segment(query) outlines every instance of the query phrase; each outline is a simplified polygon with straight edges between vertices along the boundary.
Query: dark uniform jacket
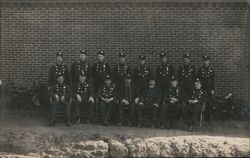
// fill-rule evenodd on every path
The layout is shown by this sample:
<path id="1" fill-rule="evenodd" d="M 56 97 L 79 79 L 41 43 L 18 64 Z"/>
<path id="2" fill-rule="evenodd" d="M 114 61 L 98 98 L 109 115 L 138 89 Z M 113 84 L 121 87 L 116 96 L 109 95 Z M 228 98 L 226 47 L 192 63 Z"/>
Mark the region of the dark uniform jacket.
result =
<path id="1" fill-rule="evenodd" d="M 185 96 L 183 97 L 187 97 L 192 91 L 194 83 L 196 77 L 196 73 L 195 68 L 193 65 L 189 64 L 190 65 L 185 66 L 187 65 L 182 65 L 182 66 L 178 68 L 178 77 L 180 86 L 181 86 Z"/>
<path id="2" fill-rule="evenodd" d="M 55 84 L 57 83 L 57 76 L 62 74 L 64 78 L 64 83 L 68 84 L 66 85 L 71 85 L 71 80 L 68 68 L 67 67 L 65 64 L 59 64 L 55 63 L 57 64 L 52 65 L 49 71 L 48 82 L 48 86 L 50 87 Z"/>
<path id="3" fill-rule="evenodd" d="M 116 64 L 113 69 L 113 74 L 112 72 L 113 78 L 113 80 L 115 84 L 117 87 L 118 88 L 124 84 L 125 76 L 128 74 L 132 74 L 131 69 L 127 64 Z"/>
<path id="4" fill-rule="evenodd" d="M 145 89 L 145 90 L 140 98 L 140 102 L 141 102 L 145 105 L 153 105 L 155 103 L 159 105 L 160 105 L 162 97 L 161 90 L 159 88 L 155 87 L 153 88 L 149 88 Z"/>
<path id="5" fill-rule="evenodd" d="M 206 67 L 204 66 L 200 68 L 199 69 L 197 75 L 197 77 L 201 80 L 202 84 L 202 88 L 207 91 L 208 94 L 210 94 L 212 89 L 213 91 L 214 89 L 214 71 L 210 66 Z"/>
<path id="6" fill-rule="evenodd" d="M 86 62 L 76 61 L 72 64 L 71 68 L 71 72 L 70 70 L 71 75 L 72 83 L 75 84 L 79 81 L 79 76 L 80 74 L 84 74 L 88 77 L 86 78 L 91 78 L 92 76 L 92 72 L 91 65 L 88 63 Z"/>
<path id="7" fill-rule="evenodd" d="M 108 99 L 112 98 L 116 99 L 117 95 L 117 93 L 116 88 L 114 84 L 112 84 L 109 86 L 105 85 L 101 87 L 100 88 L 98 92 L 98 94 L 99 98 L 103 98 Z"/>
<path id="8" fill-rule="evenodd" d="M 164 98 L 164 102 L 166 103 L 170 103 L 171 99 L 171 98 L 175 98 L 178 99 L 177 103 L 181 103 L 182 99 L 182 90 L 178 87 L 170 87 L 168 91 L 165 93 Z"/>
<path id="9" fill-rule="evenodd" d="M 74 94 L 77 95 L 77 94 L 83 97 L 88 97 L 86 98 L 93 97 L 94 94 L 93 87 L 86 81 L 83 83 L 78 82 L 75 86 L 74 89 Z"/>
<path id="10" fill-rule="evenodd" d="M 190 100 L 198 100 L 198 103 L 196 103 L 202 105 L 207 99 L 207 94 L 204 90 L 200 89 L 201 90 L 195 89 L 194 89 L 190 95 L 187 101 Z"/>
<path id="11" fill-rule="evenodd" d="M 134 70 L 134 76 L 133 74 L 135 85 L 136 85 L 138 90 L 136 90 L 141 92 L 147 87 L 148 83 L 148 80 L 151 78 L 152 74 L 150 67 L 147 65 L 138 65 Z"/>
<path id="12" fill-rule="evenodd" d="M 119 93 L 119 100 L 122 101 L 124 99 L 128 101 L 130 103 L 134 102 L 136 97 L 137 97 L 137 94 L 135 86 L 133 84 L 127 85 L 125 84 L 120 88 Z"/>
<path id="13" fill-rule="evenodd" d="M 174 67 L 172 65 L 168 64 L 162 64 L 158 66 L 156 70 L 156 74 L 158 87 L 162 88 L 165 91 L 169 88 L 170 84 L 171 75 L 172 77 L 174 74 Z"/>
<path id="14" fill-rule="evenodd" d="M 69 86 L 65 84 L 56 84 L 52 86 L 50 91 L 50 95 L 52 96 L 56 94 L 57 95 L 60 97 L 65 96 L 65 99 L 69 99 L 71 95 L 71 91 L 70 86 Z"/>
<path id="15" fill-rule="evenodd" d="M 110 65 L 108 63 L 102 62 L 97 62 L 99 63 L 95 63 L 93 66 L 93 76 L 95 87 L 98 88 L 102 85 L 103 85 L 105 76 L 108 74 L 110 74 Z"/>

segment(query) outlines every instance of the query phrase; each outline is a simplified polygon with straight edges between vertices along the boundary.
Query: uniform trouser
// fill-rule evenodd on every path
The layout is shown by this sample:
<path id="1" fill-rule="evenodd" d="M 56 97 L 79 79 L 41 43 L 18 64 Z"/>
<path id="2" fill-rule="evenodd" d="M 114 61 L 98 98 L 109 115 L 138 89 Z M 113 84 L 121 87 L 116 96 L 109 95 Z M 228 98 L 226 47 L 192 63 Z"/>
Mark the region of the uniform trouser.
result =
<path id="1" fill-rule="evenodd" d="M 178 103 L 164 103 L 166 104 L 162 104 L 161 111 L 161 122 L 165 124 L 166 122 L 167 121 L 172 124 L 173 124 L 174 121 L 178 120 Z"/>
<path id="2" fill-rule="evenodd" d="M 157 82 L 159 86 L 160 89 L 161 87 L 162 94 L 164 94 L 169 90 L 170 86 L 170 81 L 168 80 L 162 80 L 164 81 L 160 80 Z"/>
<path id="3" fill-rule="evenodd" d="M 97 79 L 99 80 L 94 80 L 93 84 L 94 82 L 94 89 L 96 93 L 98 92 L 99 88 L 103 85 L 104 81 L 104 79 L 102 78 Z"/>
<path id="4" fill-rule="evenodd" d="M 156 106 L 152 105 L 138 105 L 138 121 L 141 122 L 142 120 L 142 113 L 145 109 L 148 110 L 148 111 L 151 116 L 150 116 L 152 123 L 156 123 L 157 117 L 157 110 L 158 108 Z"/>
<path id="5" fill-rule="evenodd" d="M 76 116 L 79 117 L 80 117 L 81 107 L 84 107 L 84 110 L 87 110 L 85 111 L 87 115 L 88 120 L 89 119 L 92 119 L 93 115 L 93 111 L 94 103 L 89 101 L 87 97 L 81 96 L 82 100 L 80 103 L 78 100 L 75 100 L 75 108 Z"/>
<path id="6" fill-rule="evenodd" d="M 193 89 L 194 85 L 193 87 L 194 83 L 190 80 L 184 80 L 182 84 L 183 94 L 184 99 L 187 99 L 190 95 L 191 94 L 192 94 Z"/>
<path id="7" fill-rule="evenodd" d="M 148 84 L 148 79 L 146 78 L 142 78 L 144 79 L 139 79 L 135 81 L 136 89 L 137 92 L 143 92 L 146 88 Z"/>
<path id="8" fill-rule="evenodd" d="M 186 107 L 186 117 L 188 125 L 196 125 L 194 124 L 200 120 L 200 118 L 202 105 L 198 103 L 194 104 L 190 104 L 188 103 Z"/>
<path id="9" fill-rule="evenodd" d="M 53 123 L 56 119 L 56 107 L 60 104 L 64 107 L 65 111 L 65 116 L 67 121 L 70 120 L 70 104 L 68 100 L 64 100 L 63 102 L 59 101 L 54 100 L 56 99 L 52 99 L 51 110 L 51 120 Z"/>
<path id="10" fill-rule="evenodd" d="M 110 120 L 111 118 L 111 114 L 113 107 L 115 103 L 115 101 L 112 101 L 108 103 L 104 102 L 106 101 L 101 100 L 100 103 L 101 110 L 102 116 L 103 119 L 106 120 Z"/>
<path id="11" fill-rule="evenodd" d="M 119 117 L 120 121 L 123 121 L 124 119 L 124 113 L 125 107 L 129 107 L 129 121 L 133 121 L 132 120 L 134 114 L 134 110 L 135 104 L 133 103 L 129 103 L 131 104 L 127 105 L 124 103 L 120 103 L 119 106 L 119 115 L 120 113 Z"/>
<path id="12" fill-rule="evenodd" d="M 206 107 L 204 113 L 204 117 L 206 121 L 210 122 L 213 118 L 213 114 L 212 105 L 213 107 L 212 102 L 212 97 L 211 93 L 208 93 L 212 91 L 211 90 L 209 91 L 207 90 L 208 97 L 208 101 L 206 101 Z"/>

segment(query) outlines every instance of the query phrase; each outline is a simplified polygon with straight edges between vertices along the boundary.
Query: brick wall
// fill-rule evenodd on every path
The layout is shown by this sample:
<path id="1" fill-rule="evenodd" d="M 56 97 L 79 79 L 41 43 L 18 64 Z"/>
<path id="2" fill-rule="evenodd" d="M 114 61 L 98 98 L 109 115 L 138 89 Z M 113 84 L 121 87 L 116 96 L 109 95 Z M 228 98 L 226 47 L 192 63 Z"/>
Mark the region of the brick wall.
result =
<path id="1" fill-rule="evenodd" d="M 117 59 L 117 53 L 123 51 L 128 54 L 128 61 L 133 67 L 137 62 L 138 54 L 146 54 L 148 58 L 148 63 L 155 67 L 159 62 L 158 53 L 164 50 L 168 53 L 169 62 L 173 64 L 176 68 L 181 62 L 181 56 L 185 53 L 190 53 L 192 62 L 198 67 L 202 61 L 200 57 L 204 55 L 208 55 L 212 56 L 211 63 L 214 67 L 216 72 L 216 86 L 220 96 L 229 92 L 233 92 L 241 96 L 250 100 L 250 58 L 249 51 L 250 5 L 249 1 L 238 0 L 223 1 L 215 0 L 205 3 L 207 1 L 189 0 L 182 1 L 158 0 L 138 0 L 134 1 L 106 0 L 104 2 L 100 0 L 91 1 L 85 0 L 74 0 L 72 1 L 58 0 L 47 1 L 27 0 L 20 2 L 16 0 L 3 0 L 1 4 L 1 43 L 0 74 L 3 81 L 12 80 L 22 84 L 26 84 L 36 80 L 46 83 L 49 65 L 53 63 L 56 51 L 62 51 L 65 55 L 65 62 L 69 64 L 77 59 L 79 50 L 84 49 L 89 52 L 89 59 L 92 64 L 95 60 L 98 49 L 104 49 L 107 55 L 106 57 L 109 62 L 115 63 Z"/>

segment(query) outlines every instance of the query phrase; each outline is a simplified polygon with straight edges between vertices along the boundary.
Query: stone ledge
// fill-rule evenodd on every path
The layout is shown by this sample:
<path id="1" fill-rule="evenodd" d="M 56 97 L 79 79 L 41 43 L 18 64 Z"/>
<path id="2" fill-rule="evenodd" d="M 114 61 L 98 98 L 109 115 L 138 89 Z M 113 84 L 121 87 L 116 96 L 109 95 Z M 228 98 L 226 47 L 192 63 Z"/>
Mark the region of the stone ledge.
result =
<path id="1" fill-rule="evenodd" d="M 0 0 L 1 3 L 125 3 L 147 3 L 184 3 L 246 3 L 250 4 L 250 0 Z"/>

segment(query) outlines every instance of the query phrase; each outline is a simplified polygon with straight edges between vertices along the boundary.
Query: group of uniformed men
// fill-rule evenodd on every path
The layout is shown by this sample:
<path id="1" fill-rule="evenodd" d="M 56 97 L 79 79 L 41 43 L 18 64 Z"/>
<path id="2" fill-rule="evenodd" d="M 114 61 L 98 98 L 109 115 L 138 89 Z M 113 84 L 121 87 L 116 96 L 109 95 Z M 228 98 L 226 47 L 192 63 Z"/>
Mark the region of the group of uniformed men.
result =
<path id="1" fill-rule="evenodd" d="M 87 61 L 87 52 L 83 50 L 80 53 L 79 60 L 73 63 L 70 70 L 63 62 L 63 54 L 60 52 L 56 54 L 56 63 L 50 68 L 48 82 L 48 87 L 51 100 L 51 116 L 50 125 L 55 125 L 56 115 L 56 107 L 61 103 L 65 108 L 67 125 L 71 127 L 71 105 L 75 106 L 74 111 L 76 118 L 76 123 L 79 124 L 81 120 L 80 112 L 82 106 L 86 110 L 87 118 L 87 123 L 93 120 L 93 113 L 94 109 L 100 109 L 103 122 L 105 125 L 109 125 L 113 114 L 119 114 L 118 125 L 122 125 L 124 121 L 124 111 L 128 108 L 128 125 L 131 126 L 134 118 L 136 118 L 137 126 L 141 127 L 143 118 L 147 115 L 150 119 L 151 127 L 154 128 L 160 120 L 160 128 L 173 127 L 175 122 L 181 119 L 186 120 L 190 131 L 194 129 L 195 124 L 200 118 L 201 114 L 205 111 L 210 115 L 209 99 L 214 92 L 214 70 L 210 67 L 209 60 L 209 56 L 203 56 L 203 65 L 196 71 L 195 67 L 190 62 L 190 58 L 189 54 L 183 54 L 183 63 L 179 68 L 175 76 L 174 66 L 168 63 L 166 53 L 160 53 L 161 64 L 156 69 L 155 78 L 151 68 L 146 62 L 146 56 L 139 54 L 139 63 L 133 70 L 126 62 L 126 53 L 119 53 L 119 62 L 112 68 L 105 60 L 105 51 L 98 51 L 98 61 L 92 65 Z"/>

